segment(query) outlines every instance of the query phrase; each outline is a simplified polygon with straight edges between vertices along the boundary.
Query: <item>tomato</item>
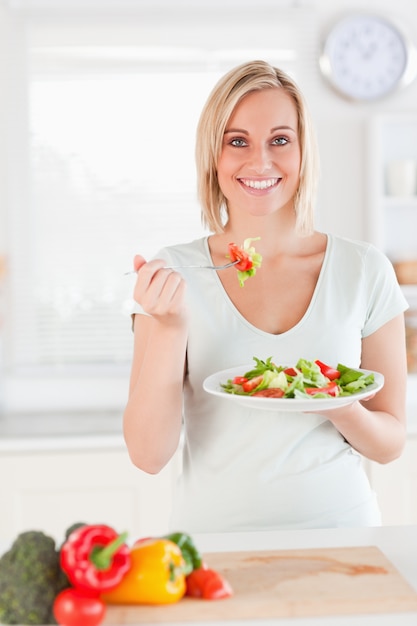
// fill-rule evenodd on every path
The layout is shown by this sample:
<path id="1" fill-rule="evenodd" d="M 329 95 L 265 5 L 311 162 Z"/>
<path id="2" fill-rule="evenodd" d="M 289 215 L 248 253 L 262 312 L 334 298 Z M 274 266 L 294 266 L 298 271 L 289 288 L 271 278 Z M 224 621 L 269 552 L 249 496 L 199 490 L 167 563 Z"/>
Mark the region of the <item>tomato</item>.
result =
<path id="1" fill-rule="evenodd" d="M 212 569 L 202 567 L 192 571 L 186 579 L 186 595 L 197 598 L 212 600 L 226 598 L 233 595 L 233 591 L 229 583 L 222 577 L 220 573 Z"/>
<path id="2" fill-rule="evenodd" d="M 338 370 L 318 360 L 314 361 L 319 367 L 322 374 L 331 380 L 334 380 L 339 378 L 341 374 Z"/>
<path id="3" fill-rule="evenodd" d="M 310 395 L 315 395 L 318 393 L 325 393 L 335 397 L 339 395 L 339 388 L 336 382 L 332 380 L 329 384 L 324 387 L 318 388 L 313 387 L 305 388 L 306 393 Z"/>
<path id="4" fill-rule="evenodd" d="M 293 377 L 297 376 L 298 372 L 295 368 L 290 367 L 283 370 L 286 375 Z"/>
<path id="5" fill-rule="evenodd" d="M 228 249 L 230 258 L 232 262 L 239 261 L 235 266 L 236 270 L 245 271 L 250 270 L 253 266 L 253 261 L 250 255 L 237 245 L 233 243 L 229 243 Z"/>
<path id="6" fill-rule="evenodd" d="M 242 384 L 243 389 L 245 392 L 249 392 L 255 389 L 263 380 L 263 375 L 260 375 L 248 380 Z"/>
<path id="7" fill-rule="evenodd" d="M 99 597 L 90 595 L 87 593 L 74 588 L 68 588 L 58 594 L 54 600 L 53 609 L 53 613 L 57 623 L 63 626 L 98 626 L 104 618 L 106 610 L 105 604 Z"/>
<path id="8" fill-rule="evenodd" d="M 232 379 L 233 384 L 242 385 L 249 380 L 245 377 L 243 376 L 237 376 Z"/>
<path id="9" fill-rule="evenodd" d="M 252 395 L 252 396 L 263 397 L 272 397 L 279 398 L 284 396 L 284 392 L 282 389 L 278 388 L 267 388 L 261 390 L 255 391 Z"/>

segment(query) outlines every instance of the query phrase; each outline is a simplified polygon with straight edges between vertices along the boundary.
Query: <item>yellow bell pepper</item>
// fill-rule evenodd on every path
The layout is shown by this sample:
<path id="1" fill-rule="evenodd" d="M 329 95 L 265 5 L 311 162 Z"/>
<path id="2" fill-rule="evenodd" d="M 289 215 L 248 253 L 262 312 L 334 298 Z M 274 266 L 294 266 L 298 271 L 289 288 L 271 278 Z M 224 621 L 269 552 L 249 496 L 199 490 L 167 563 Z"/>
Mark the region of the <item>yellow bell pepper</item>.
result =
<path id="1" fill-rule="evenodd" d="M 146 539 L 135 544 L 131 550 L 131 567 L 116 588 L 102 595 L 102 599 L 109 604 L 164 604 L 175 603 L 183 597 L 186 591 L 185 564 L 181 550 L 176 544 L 169 540 L 163 539 Z"/>

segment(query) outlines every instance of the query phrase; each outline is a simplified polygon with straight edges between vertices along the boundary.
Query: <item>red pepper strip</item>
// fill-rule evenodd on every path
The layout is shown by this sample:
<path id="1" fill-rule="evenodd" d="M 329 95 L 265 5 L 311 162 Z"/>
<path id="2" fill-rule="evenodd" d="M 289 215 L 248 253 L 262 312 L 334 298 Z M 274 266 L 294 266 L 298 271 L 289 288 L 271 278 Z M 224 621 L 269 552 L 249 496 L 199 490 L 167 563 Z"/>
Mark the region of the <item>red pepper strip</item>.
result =
<path id="1" fill-rule="evenodd" d="M 208 600 L 213 600 L 226 598 L 233 596 L 233 591 L 228 581 L 223 578 L 220 573 L 212 569 L 202 567 L 192 571 L 186 578 L 186 595 L 196 598 L 200 598 Z"/>
<path id="2" fill-rule="evenodd" d="M 331 380 L 339 379 L 341 375 L 340 371 L 324 363 L 319 360 L 314 361 L 319 367 L 322 374 Z"/>
<path id="3" fill-rule="evenodd" d="M 105 525 L 87 525 L 74 530 L 62 547 L 60 553 L 60 566 L 67 575 L 70 582 L 76 588 L 87 591 L 99 593 L 113 589 L 118 585 L 131 566 L 130 551 L 125 541 L 127 534 L 118 535 L 114 529 Z"/>

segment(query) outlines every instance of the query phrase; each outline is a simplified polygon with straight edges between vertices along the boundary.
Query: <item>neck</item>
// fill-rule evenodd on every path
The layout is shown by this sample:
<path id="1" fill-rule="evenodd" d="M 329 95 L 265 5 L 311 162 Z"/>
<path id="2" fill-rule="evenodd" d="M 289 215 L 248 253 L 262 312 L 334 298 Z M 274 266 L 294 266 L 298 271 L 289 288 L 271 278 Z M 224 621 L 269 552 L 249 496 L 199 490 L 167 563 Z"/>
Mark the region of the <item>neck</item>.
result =
<path id="1" fill-rule="evenodd" d="M 241 213 L 231 212 L 223 237 L 229 241 L 233 241 L 239 245 L 243 243 L 244 239 L 251 237 L 260 237 L 259 241 L 256 245 L 260 252 L 266 255 L 275 253 L 279 250 L 283 251 L 293 249 L 297 244 L 301 238 L 296 234 L 295 227 L 295 214 L 292 207 L 287 211 L 283 209 L 273 214 L 264 216 L 258 216 L 246 215 L 244 220 L 241 219 Z"/>

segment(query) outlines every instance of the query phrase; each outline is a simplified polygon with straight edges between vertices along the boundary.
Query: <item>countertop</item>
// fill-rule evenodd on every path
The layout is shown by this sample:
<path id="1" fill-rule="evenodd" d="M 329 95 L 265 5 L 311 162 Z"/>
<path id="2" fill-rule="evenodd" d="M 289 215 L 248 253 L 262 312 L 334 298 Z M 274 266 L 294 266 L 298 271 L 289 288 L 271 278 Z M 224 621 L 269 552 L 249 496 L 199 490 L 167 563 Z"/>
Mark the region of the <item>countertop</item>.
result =
<path id="1" fill-rule="evenodd" d="M 413 589 L 417 592 L 417 524 L 408 526 L 390 526 L 371 528 L 343 528 L 257 532 L 198 534 L 192 536 L 202 553 L 219 552 L 276 550 L 371 546 L 377 546 Z M 370 614 L 363 614 L 339 616 L 326 616 L 306 618 L 288 618 L 269 620 L 250 620 L 250 626 L 364 626 L 417 626 L 417 611 L 408 613 Z M 199 626 L 248 626 L 248 620 L 218 620 L 214 622 L 199 622 Z M 180 626 L 170 621 L 164 626 Z M 141 623 L 140 626 L 150 626 L 150 623 Z M 190 626 L 196 626 L 190 622 L 186 622 Z"/>
<path id="2" fill-rule="evenodd" d="M 0 415 L 0 453 L 7 453 L 70 449 L 125 449 L 125 445 L 122 432 L 122 408 L 119 412 L 96 411 L 92 412 L 56 413 L 10 414 Z"/>
<path id="3" fill-rule="evenodd" d="M 305 530 L 264 532 L 194 535 L 194 540 L 202 552 L 225 552 L 245 550 L 270 550 L 368 546 L 377 546 L 417 593 L 417 526 L 402 526 L 398 527 Z M 272 620 L 250 620 L 250 626 L 343 626 L 417 626 L 417 612 L 390 614 L 318 617 L 312 618 L 288 618 Z M 199 622 L 200 626 L 214 624 L 218 626 L 248 626 L 248 621 L 237 620 L 229 621 Z"/>

